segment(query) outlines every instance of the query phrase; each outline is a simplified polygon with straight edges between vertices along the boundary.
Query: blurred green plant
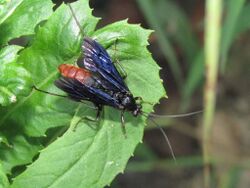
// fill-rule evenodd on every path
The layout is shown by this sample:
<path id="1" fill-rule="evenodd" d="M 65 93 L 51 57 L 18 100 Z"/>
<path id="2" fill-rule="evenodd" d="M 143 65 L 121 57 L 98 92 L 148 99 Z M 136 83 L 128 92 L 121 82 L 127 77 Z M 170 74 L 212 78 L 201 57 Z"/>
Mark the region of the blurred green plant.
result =
<path id="1" fill-rule="evenodd" d="M 211 139 L 213 127 L 213 123 L 216 106 L 217 81 L 218 75 L 219 60 L 220 48 L 221 43 L 220 42 L 221 34 L 222 4 L 222 0 L 207 0 L 206 3 L 205 26 L 205 37 L 204 35 L 205 43 L 205 54 L 206 76 L 206 80 L 204 90 L 204 103 L 203 101 L 204 106 L 203 127 L 202 142 L 204 165 L 204 188 L 211 188 L 211 164 L 213 159 L 212 152 L 212 141 Z"/>
<path id="2" fill-rule="evenodd" d="M 180 111 L 186 111 L 191 103 L 194 92 L 198 89 L 203 89 L 205 75 L 207 84 L 204 93 L 204 110 L 203 133 L 202 137 L 203 155 L 204 163 L 208 166 L 215 163 L 211 151 L 211 134 L 213 122 L 213 116 L 216 110 L 215 106 L 217 78 L 218 72 L 223 76 L 226 72 L 228 65 L 228 60 L 230 56 L 230 49 L 237 38 L 244 32 L 250 28 L 250 2 L 243 0 L 236 1 L 234 0 L 206 0 L 205 10 L 211 10 L 206 12 L 206 16 L 210 15 L 207 21 L 205 42 L 204 46 L 198 39 L 198 37 L 192 30 L 192 23 L 188 18 L 183 8 L 179 6 L 177 2 L 173 0 L 137 0 L 139 6 L 144 14 L 147 21 L 150 27 L 156 30 L 155 35 L 160 45 L 160 47 L 176 81 L 181 96 Z M 220 187 L 236 187 L 238 176 L 221 183 Z M 205 187 L 211 186 L 213 172 L 205 170 Z M 239 169 L 234 166 L 232 171 L 228 172 L 228 177 L 232 177 L 232 174 L 239 174 Z M 184 61 L 180 62 L 179 58 L 175 49 L 175 46 L 182 52 L 181 56 Z M 184 72 L 181 68 L 182 65 L 188 68 Z M 219 15 L 224 15 L 221 20 Z M 211 18 L 217 14 L 217 18 Z M 221 3 L 224 6 L 220 7 Z"/>
<path id="3" fill-rule="evenodd" d="M 111 183 L 117 174 L 123 172 L 128 160 L 133 154 L 135 148 L 142 139 L 146 118 L 144 117 L 135 118 L 128 113 L 125 114 L 127 135 L 128 139 L 125 139 L 120 126 L 120 111 L 109 107 L 105 107 L 103 117 L 99 124 L 83 120 L 87 116 L 94 116 L 96 112 L 79 103 L 48 95 L 31 90 L 33 84 L 40 88 L 57 93 L 61 92 L 53 86 L 53 81 L 58 78 L 57 67 L 63 63 L 74 63 L 80 54 L 82 39 L 81 33 L 67 5 L 63 4 L 53 12 L 53 3 L 49 0 L 42 1 L 20 0 L 8 1 L 0 5 L 0 10 L 4 10 L 0 14 L 0 43 L 2 47 L 0 53 L 0 100 L 1 104 L 0 111 L 0 178 L 2 187 L 7 187 L 10 182 L 12 187 L 66 187 L 103 187 Z M 128 75 L 126 82 L 135 96 L 140 96 L 150 104 L 143 105 L 143 110 L 148 113 L 152 112 L 153 105 L 162 97 L 166 95 L 159 76 L 159 68 L 152 58 L 146 47 L 148 38 L 151 32 L 142 28 L 138 25 L 128 24 L 126 20 L 114 23 L 95 31 L 96 25 L 99 19 L 93 16 L 87 0 L 80 0 L 72 4 L 76 16 L 86 35 L 95 39 L 107 48 L 112 57 L 116 56 L 123 65 Z M 7 44 L 10 40 L 27 35 L 34 35 L 26 48 Z M 118 38 L 116 49 L 112 48 Z M 72 130 L 77 124 L 77 131 Z M 43 22 L 43 25 L 36 25 Z M 154 90 L 155 86 L 159 89 Z"/>
<path id="4" fill-rule="evenodd" d="M 236 34 L 237 28 L 241 28 L 246 27 L 242 25 L 244 24 L 237 24 L 242 22 L 240 18 L 241 12 L 242 14 L 244 10 L 243 8 L 246 1 L 244 0 L 237 0 L 239 1 L 232 0 L 228 0 L 230 1 L 225 1 L 225 8 L 226 16 L 223 23 L 222 29 L 221 47 L 220 51 L 221 65 L 221 69 L 222 73 L 225 72 L 226 67 L 227 63 L 228 53 L 233 42 L 237 36 L 238 35 L 242 33 L 240 32 Z M 247 17 L 249 17 L 249 15 L 244 15 Z M 248 28 L 250 26 L 249 24 Z"/>
<path id="5" fill-rule="evenodd" d="M 181 97 L 180 107 L 181 111 L 186 111 L 190 105 L 192 100 L 192 97 L 195 91 L 203 86 L 205 72 L 204 71 L 204 51 L 203 46 L 194 32 L 192 28 L 192 24 L 185 11 L 182 7 L 180 7 L 176 1 L 170 0 L 137 0 L 138 4 L 142 11 L 150 27 L 155 30 L 155 34 L 167 63 L 169 63 L 170 68 L 178 86 Z M 225 13 L 222 24 L 222 33 L 220 53 L 220 69 L 222 73 L 226 70 L 228 53 L 235 40 L 243 32 L 250 28 L 249 13 L 250 15 L 250 3 L 245 4 L 245 0 L 234 1 L 233 0 L 225 1 L 224 8 Z M 180 62 L 175 48 L 176 44 L 181 51 L 184 61 Z M 186 74 L 181 67 L 183 66 L 187 67 Z"/>

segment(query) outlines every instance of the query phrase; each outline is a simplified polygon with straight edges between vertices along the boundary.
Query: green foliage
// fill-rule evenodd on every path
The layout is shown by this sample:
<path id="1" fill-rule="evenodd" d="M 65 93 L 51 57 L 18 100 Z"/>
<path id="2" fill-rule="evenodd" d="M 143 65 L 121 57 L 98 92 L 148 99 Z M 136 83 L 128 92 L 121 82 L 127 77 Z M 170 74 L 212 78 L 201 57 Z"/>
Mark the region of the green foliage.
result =
<path id="1" fill-rule="evenodd" d="M 23 135 L 16 133 L 16 134 L 12 132 L 7 138 L 11 145 L 0 145 L 1 152 L 0 155 L 0 159 L 2 160 L 2 164 L 5 172 L 10 175 L 12 167 L 16 166 L 29 163 L 32 162 L 33 157 L 34 157 L 41 148 L 39 142 L 34 139 L 32 139 L 28 138 Z"/>
<path id="2" fill-rule="evenodd" d="M 227 14 L 222 30 L 221 49 L 221 62 L 222 60 L 221 67 L 223 72 L 224 70 L 226 65 L 227 55 L 228 57 L 228 52 L 231 46 L 234 39 L 235 39 L 234 36 L 237 24 L 237 22 L 241 22 L 239 19 L 240 13 L 241 13 L 244 6 L 245 0 L 240 0 L 236 1 L 232 0 L 228 0 L 230 1 L 226 2 Z"/>
<path id="3" fill-rule="evenodd" d="M 52 11 L 52 5 L 51 1 L 45 0 L 47 1 L 19 0 L 13 1 L 3 1 L 0 5 L 0 46 L 6 45 L 9 40 L 22 36 L 27 35 L 34 34 L 35 28 L 37 24 L 45 19 L 51 15 Z M 22 48 L 20 46 L 16 46 L 7 46 L 0 50 L 0 73 L 1 77 L 0 82 L 0 105 L 6 106 L 17 101 L 20 96 L 25 96 L 30 92 L 30 88 L 32 84 L 30 75 L 18 61 L 17 63 L 18 53 Z"/>
<path id="4" fill-rule="evenodd" d="M 1 163 L 0 164 L 0 188 L 4 188 L 9 186 L 9 182 L 7 177 L 3 170 Z"/>
<path id="5" fill-rule="evenodd" d="M 7 46 L 0 50 L 0 73 L 1 77 L 0 82 L 0 104 L 4 106 L 6 106 L 12 103 L 14 103 L 18 100 L 17 97 L 24 96 L 28 94 L 32 83 L 29 72 L 21 65 L 16 61 L 18 56 L 17 54 L 20 49 L 23 47 L 11 45 Z"/>
<path id="6" fill-rule="evenodd" d="M 23 48 L 15 45 L 2 48 L 0 59 L 0 67 L 6 67 L 2 71 L 6 78 L 1 77 L 0 82 L 9 93 L 5 94 L 1 91 L 0 96 L 5 97 L 2 104 L 9 106 L 0 109 L 1 116 L 0 121 L 0 157 L 3 167 L 2 171 L 12 177 L 16 176 L 11 187 L 62 187 L 102 187 L 109 184 L 118 173 L 124 171 L 127 162 L 133 153 L 136 146 L 142 139 L 146 118 L 142 116 L 135 118 L 129 113 L 125 113 L 127 135 L 127 139 L 122 135 L 119 111 L 109 107 L 105 107 L 100 123 L 93 123 L 85 119 L 86 116 L 94 118 L 96 112 L 88 109 L 85 105 L 61 98 L 33 91 L 26 97 L 21 97 L 31 91 L 31 85 L 35 84 L 38 88 L 56 93 L 62 93 L 53 85 L 53 81 L 59 77 L 57 66 L 63 63 L 73 64 L 80 55 L 80 47 L 82 40 L 82 36 L 68 6 L 63 4 L 51 14 L 47 11 L 46 15 L 34 15 L 30 21 L 21 28 L 17 27 L 14 32 L 15 20 L 26 21 L 23 16 L 27 14 L 24 4 L 31 2 L 28 0 L 24 0 L 9 5 L 3 4 L 14 14 L 6 18 L 0 15 L 0 20 L 9 25 L 8 29 L 14 31 L 1 38 L 1 43 L 5 44 L 12 38 L 34 33 L 34 28 L 38 27 L 30 46 Z M 114 60 L 118 59 L 129 76 L 125 80 L 133 94 L 142 97 L 145 101 L 156 104 L 165 94 L 158 72 L 160 68 L 156 64 L 147 50 L 147 40 L 151 31 L 143 29 L 138 25 L 132 25 L 124 21 L 117 22 L 96 31 L 94 30 L 99 18 L 92 17 L 92 11 L 88 5 L 88 0 L 81 0 L 71 4 L 85 35 L 94 38 L 106 48 Z M 52 10 L 52 4 L 47 1 L 32 1 L 33 10 L 42 14 L 46 10 Z M 71 127 L 61 137 L 57 138 L 61 130 L 56 131 L 52 136 L 45 137 L 50 128 Z M 13 171 L 13 167 L 27 164 L 31 163 L 24 172 L 18 176 L 18 172 Z M 12 101 L 8 99 L 10 93 L 20 96 L 15 104 L 9 105 Z M 145 104 L 142 109 L 148 113 L 153 110 L 153 105 Z M 42 26 L 37 27 L 37 22 L 49 18 Z M 52 143 L 47 146 L 41 146 L 43 140 L 47 143 Z M 23 88 L 22 92 L 16 89 L 18 84 Z M 14 84 L 8 85 L 6 81 L 14 80 Z M 41 151 L 37 160 L 31 161 Z M 117 41 L 116 50 L 114 47 L 115 41 Z M 76 131 L 71 130 L 77 125 Z M 11 65 L 9 69 L 6 64 Z M 15 80 L 13 74 L 17 75 Z"/>
<path id="7" fill-rule="evenodd" d="M 0 14 L 0 46 L 7 43 L 10 39 L 17 38 L 21 36 L 26 35 L 34 34 L 34 29 L 37 24 L 43 20 L 47 19 L 51 14 L 52 12 L 52 2 L 49 0 L 39 1 L 41 0 L 12 0 L 14 1 L 9 1 L 6 3 L 2 5 L 0 5 L 0 10 L 2 10 Z"/>

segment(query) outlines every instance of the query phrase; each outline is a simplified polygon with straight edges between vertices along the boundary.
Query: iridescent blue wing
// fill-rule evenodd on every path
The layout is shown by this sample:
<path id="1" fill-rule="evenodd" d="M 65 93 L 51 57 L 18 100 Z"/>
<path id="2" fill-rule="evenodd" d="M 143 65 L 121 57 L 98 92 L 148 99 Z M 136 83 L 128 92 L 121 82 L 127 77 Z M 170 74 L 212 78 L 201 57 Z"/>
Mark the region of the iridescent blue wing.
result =
<path id="1" fill-rule="evenodd" d="M 104 48 L 98 43 L 96 41 L 89 38 L 85 38 L 82 46 L 84 53 L 84 58 L 82 62 L 78 62 L 78 66 L 80 67 L 84 67 L 90 71 L 94 73 L 98 73 L 103 78 L 100 80 L 105 80 L 109 85 L 110 90 L 117 91 L 128 91 L 128 87 L 127 86 L 124 82 L 120 74 L 117 70 L 112 61 L 110 57 Z"/>
<path id="2" fill-rule="evenodd" d="M 111 94 L 102 90 L 101 85 L 99 88 L 97 85 L 93 86 L 82 83 L 75 79 L 71 78 L 64 77 L 60 77 L 59 79 L 55 81 L 55 85 L 60 89 L 67 93 L 68 95 L 72 100 L 79 101 L 85 100 L 93 102 L 94 104 L 98 104 L 112 106 L 116 108 L 119 108 L 119 101 L 112 97 Z"/>

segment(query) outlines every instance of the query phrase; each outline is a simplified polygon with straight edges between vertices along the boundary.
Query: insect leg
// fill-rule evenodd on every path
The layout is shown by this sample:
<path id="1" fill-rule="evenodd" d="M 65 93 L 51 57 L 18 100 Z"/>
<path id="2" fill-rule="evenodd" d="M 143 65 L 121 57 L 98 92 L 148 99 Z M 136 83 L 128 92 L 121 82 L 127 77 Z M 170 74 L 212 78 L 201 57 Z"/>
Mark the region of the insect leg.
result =
<path id="1" fill-rule="evenodd" d="M 44 93 L 55 96 L 67 98 L 68 96 L 57 94 L 46 91 L 39 89 L 34 85 L 31 87 L 38 91 Z"/>
<path id="2" fill-rule="evenodd" d="M 121 125 L 122 131 L 123 133 L 125 138 L 127 138 L 126 130 L 125 125 L 124 115 L 124 111 L 121 111 Z"/>
<path id="3" fill-rule="evenodd" d="M 99 121 L 100 117 L 103 107 L 102 105 L 97 105 L 97 112 L 96 117 L 96 121 Z"/>
<path id="4" fill-rule="evenodd" d="M 101 105 L 96 105 L 95 103 L 95 107 L 87 105 L 89 107 L 93 109 L 97 110 L 97 113 L 95 118 L 85 117 L 83 118 L 89 121 L 96 122 L 98 122 L 100 119 L 101 113 L 103 109 L 103 106 Z"/>
<path id="5" fill-rule="evenodd" d="M 121 75 L 123 79 L 126 79 L 127 78 L 127 74 L 125 70 L 117 58 L 116 61 L 115 61 L 119 67 L 120 71 L 121 69 L 121 74 L 123 75 Z"/>
<path id="6" fill-rule="evenodd" d="M 73 17 L 76 23 L 79 28 L 83 38 L 84 35 L 84 31 L 83 31 L 79 22 L 77 19 L 72 7 L 69 2 L 68 5 L 72 14 Z"/>
<path id="7" fill-rule="evenodd" d="M 100 117 L 103 107 L 102 105 L 96 105 L 95 103 L 95 107 L 87 105 L 87 106 L 93 108 L 91 109 L 95 109 L 97 110 L 97 114 L 95 119 L 90 117 L 84 117 L 80 118 L 83 120 L 84 119 L 91 122 L 98 122 L 100 119 Z M 77 124 L 71 129 L 74 131 L 76 131 L 77 125 Z M 89 124 L 90 127 L 94 129 L 96 129 L 96 128 L 92 126 Z M 82 100 L 81 102 L 83 103 Z M 85 102 L 84 104 L 86 104 Z"/>
<path id="8" fill-rule="evenodd" d="M 120 39 L 116 38 L 114 45 L 114 61 L 112 61 L 118 65 L 120 70 L 121 70 L 122 78 L 125 79 L 126 79 L 127 75 L 126 71 L 125 70 L 121 64 L 116 56 L 117 46 L 118 40 Z"/>

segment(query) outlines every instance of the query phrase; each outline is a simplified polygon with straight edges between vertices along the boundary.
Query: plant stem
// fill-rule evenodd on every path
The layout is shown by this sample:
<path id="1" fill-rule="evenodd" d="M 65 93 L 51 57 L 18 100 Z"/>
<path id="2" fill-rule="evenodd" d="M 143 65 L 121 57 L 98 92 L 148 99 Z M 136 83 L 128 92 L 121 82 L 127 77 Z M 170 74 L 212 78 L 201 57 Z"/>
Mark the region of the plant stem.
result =
<path id="1" fill-rule="evenodd" d="M 206 0 L 205 34 L 205 52 L 206 74 L 206 82 L 204 90 L 204 106 L 203 129 L 203 149 L 204 171 L 204 188 L 210 188 L 211 171 L 210 173 L 211 151 L 211 136 L 214 114 L 215 111 L 216 95 L 217 78 L 218 72 L 219 54 L 220 46 L 219 48 L 220 40 L 221 25 L 222 5 L 222 0 Z"/>

